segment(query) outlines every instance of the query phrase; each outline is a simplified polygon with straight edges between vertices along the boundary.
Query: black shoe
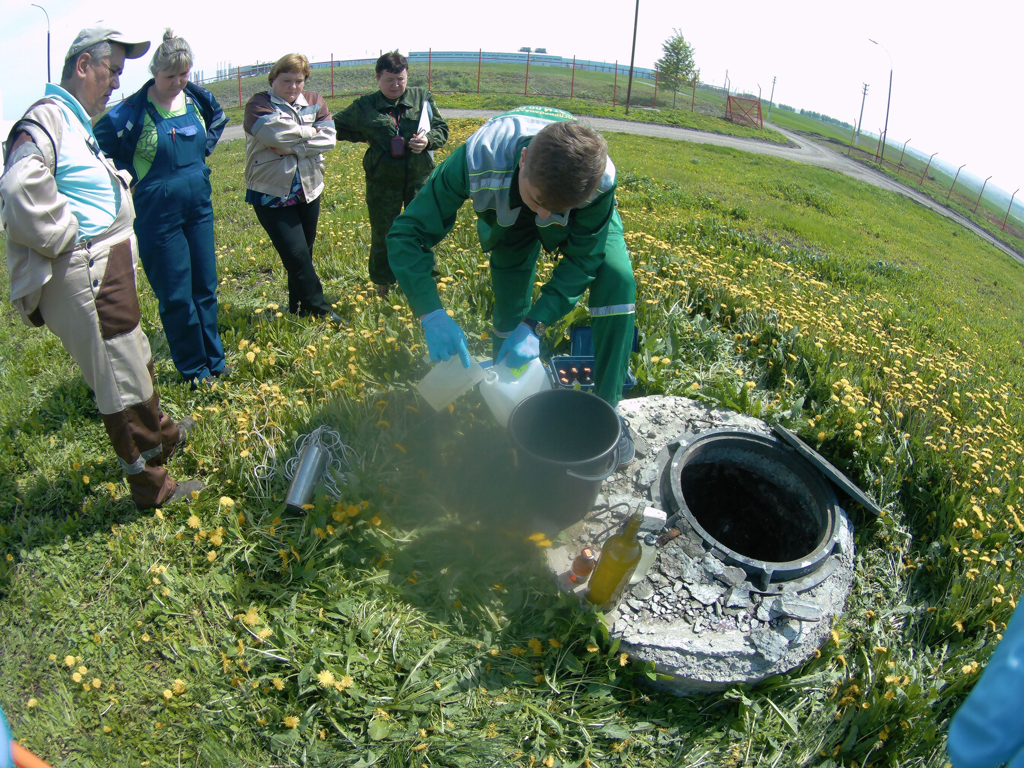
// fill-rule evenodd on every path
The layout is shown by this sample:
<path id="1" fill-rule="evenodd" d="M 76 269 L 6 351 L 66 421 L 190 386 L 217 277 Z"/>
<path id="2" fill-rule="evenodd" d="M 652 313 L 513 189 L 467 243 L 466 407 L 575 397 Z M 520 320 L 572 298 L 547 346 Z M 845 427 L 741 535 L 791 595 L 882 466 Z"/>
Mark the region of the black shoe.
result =
<path id="1" fill-rule="evenodd" d="M 225 380 L 230 379 L 232 372 L 231 366 L 226 364 L 220 371 L 212 373 L 211 375 L 219 379 Z"/>
<path id="2" fill-rule="evenodd" d="M 205 488 L 205 484 L 198 480 L 188 480 L 179 482 L 176 489 L 173 494 L 158 506 L 163 506 L 183 499 L 188 502 L 193 500 L 192 492 L 197 494 Z"/>
<path id="3" fill-rule="evenodd" d="M 335 312 L 331 311 L 327 317 L 328 320 L 332 323 L 339 326 L 347 326 L 347 321 Z"/>
<path id="4" fill-rule="evenodd" d="M 630 434 L 629 423 L 625 418 L 620 415 L 620 436 L 617 448 L 617 460 L 618 458 L 617 470 L 622 470 L 630 464 L 635 456 L 635 442 Z"/>
<path id="5" fill-rule="evenodd" d="M 384 283 L 386 284 L 375 284 L 375 291 L 376 295 L 379 299 L 383 299 L 387 298 L 390 292 L 391 288 L 390 284 Z"/>

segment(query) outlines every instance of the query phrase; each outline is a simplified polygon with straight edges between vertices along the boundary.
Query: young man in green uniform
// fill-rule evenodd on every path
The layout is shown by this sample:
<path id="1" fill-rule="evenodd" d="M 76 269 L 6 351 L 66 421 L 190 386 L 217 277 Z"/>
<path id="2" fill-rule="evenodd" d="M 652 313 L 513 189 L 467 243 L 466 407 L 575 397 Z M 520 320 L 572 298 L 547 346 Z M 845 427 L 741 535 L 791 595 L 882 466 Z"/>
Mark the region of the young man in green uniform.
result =
<path id="1" fill-rule="evenodd" d="M 395 51 L 381 56 L 376 63 L 377 92 L 360 97 L 334 118 L 338 141 L 366 142 L 370 145 L 362 159 L 366 178 L 366 199 L 371 225 L 371 243 L 369 259 L 369 275 L 381 298 L 386 297 L 396 278 L 389 267 L 385 239 L 394 219 L 421 189 L 434 168 L 433 153 L 447 142 L 449 128 L 438 111 L 431 94 L 424 88 L 407 88 L 408 64 L 406 57 Z"/>
<path id="2" fill-rule="evenodd" d="M 434 247 L 454 227 L 457 212 L 465 200 L 472 199 L 482 251 L 489 252 L 495 305 L 493 319 L 497 362 L 516 368 L 539 355 L 539 336 L 545 327 L 565 316 L 588 290 L 595 352 L 595 393 L 614 407 L 621 398 L 633 339 L 635 308 L 635 282 L 615 199 L 616 174 L 603 137 L 565 111 L 542 107 L 524 107 L 492 118 L 441 164 L 403 214 L 396 219 L 387 238 L 390 265 L 424 328 L 430 357 L 437 362 L 458 354 L 466 368 L 471 364 L 464 333 L 443 308 L 431 273 Z M 534 302 L 533 293 L 536 265 L 542 247 L 562 257 Z M 626 421 L 622 420 L 619 454 L 620 468 L 631 460 L 635 451 Z"/>

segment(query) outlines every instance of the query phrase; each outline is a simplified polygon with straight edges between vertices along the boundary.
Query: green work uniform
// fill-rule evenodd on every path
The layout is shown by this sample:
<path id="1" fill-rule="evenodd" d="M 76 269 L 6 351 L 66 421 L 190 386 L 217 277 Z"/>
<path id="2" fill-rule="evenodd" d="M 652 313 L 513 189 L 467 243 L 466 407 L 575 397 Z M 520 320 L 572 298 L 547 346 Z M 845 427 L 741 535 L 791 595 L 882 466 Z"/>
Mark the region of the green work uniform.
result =
<path id="1" fill-rule="evenodd" d="M 537 132 L 552 121 L 573 119 L 569 112 L 543 107 L 526 107 L 492 118 L 442 163 L 404 213 L 395 220 L 387 239 L 390 264 L 418 318 L 442 307 L 435 281 L 431 277 L 434 247 L 453 228 L 459 207 L 470 198 L 478 217 L 477 228 L 482 250 L 489 253 L 495 306 L 494 313 L 495 348 L 527 316 L 548 326 L 566 315 L 588 290 L 595 351 L 595 393 L 614 406 L 620 400 L 633 340 L 635 309 L 635 281 L 615 200 L 615 168 L 610 159 L 596 194 L 583 206 L 543 219 L 524 206 L 519 190 L 519 164 L 522 148 L 528 146 Z M 535 302 L 533 296 L 536 265 L 542 245 L 545 251 L 562 255 Z"/>
<path id="2" fill-rule="evenodd" d="M 369 259 L 369 276 L 374 283 L 380 285 L 393 284 L 396 280 L 388 261 L 386 237 L 395 218 L 423 186 L 434 168 L 432 152 L 447 143 L 449 128 L 441 117 L 431 94 L 424 88 L 407 88 L 403 95 L 396 100 L 387 99 L 380 91 L 360 97 L 334 118 L 338 140 L 370 143 L 362 161 L 366 177 L 366 199 L 371 225 L 371 243 Z M 418 154 L 409 150 L 408 141 L 417 131 L 424 108 L 430 108 L 430 131 L 426 134 L 427 148 Z M 404 157 L 392 157 L 392 139 L 399 136 L 405 139 Z"/>

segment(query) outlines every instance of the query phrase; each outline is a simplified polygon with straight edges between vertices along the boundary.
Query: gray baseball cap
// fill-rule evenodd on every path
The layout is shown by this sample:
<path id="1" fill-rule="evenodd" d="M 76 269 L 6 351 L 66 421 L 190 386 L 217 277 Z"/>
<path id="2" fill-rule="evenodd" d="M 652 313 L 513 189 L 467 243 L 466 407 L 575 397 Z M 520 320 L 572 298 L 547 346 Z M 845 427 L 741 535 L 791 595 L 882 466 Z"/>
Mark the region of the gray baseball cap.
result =
<path id="1" fill-rule="evenodd" d="M 126 42 L 120 32 L 106 27 L 98 26 L 91 28 L 87 28 L 80 31 L 66 54 L 65 60 L 69 60 L 91 47 L 103 41 L 117 42 L 126 48 L 126 59 L 135 59 L 144 56 L 150 48 L 150 41 L 136 42 Z"/>

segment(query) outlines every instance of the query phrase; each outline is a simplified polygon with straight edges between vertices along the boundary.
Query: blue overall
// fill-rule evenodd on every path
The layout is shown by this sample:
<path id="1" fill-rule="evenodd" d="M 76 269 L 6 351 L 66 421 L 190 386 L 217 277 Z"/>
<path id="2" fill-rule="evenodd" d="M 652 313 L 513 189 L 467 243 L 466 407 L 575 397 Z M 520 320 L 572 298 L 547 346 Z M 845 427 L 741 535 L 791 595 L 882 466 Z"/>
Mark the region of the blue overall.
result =
<path id="1" fill-rule="evenodd" d="M 223 371 L 226 362 L 217 326 L 217 275 L 209 170 L 205 163 L 206 129 L 191 100 L 187 99 L 186 114 L 170 118 L 161 117 L 151 102 L 146 105 L 147 112 L 157 131 L 158 143 L 156 156 L 149 171 L 137 184 L 134 195 L 137 212 L 135 227 L 143 267 L 159 303 L 159 312 L 175 367 L 187 381 L 196 382 Z"/>

